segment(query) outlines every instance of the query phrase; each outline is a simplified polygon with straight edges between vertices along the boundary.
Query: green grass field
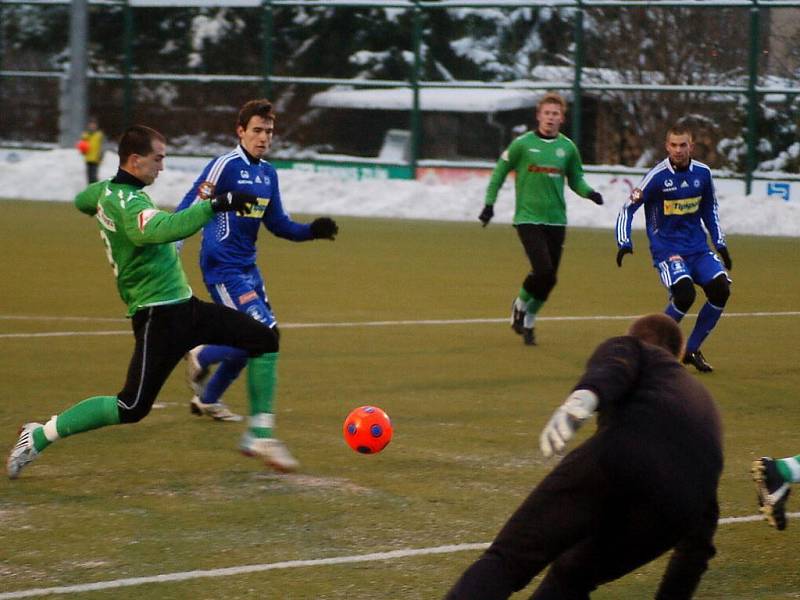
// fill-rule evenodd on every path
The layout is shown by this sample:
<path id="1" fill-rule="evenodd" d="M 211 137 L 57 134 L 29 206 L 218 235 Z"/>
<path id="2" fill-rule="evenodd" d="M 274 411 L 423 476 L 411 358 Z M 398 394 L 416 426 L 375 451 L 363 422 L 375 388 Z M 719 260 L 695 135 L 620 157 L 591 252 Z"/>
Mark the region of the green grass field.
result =
<path id="1" fill-rule="evenodd" d="M 661 311 L 666 300 L 640 234 L 635 254 L 618 270 L 612 231 L 570 229 L 558 285 L 537 326 L 539 347 L 525 348 L 503 320 L 527 266 L 516 237 L 510 226 L 341 218 L 338 241 L 293 244 L 263 234 L 258 253 L 273 305 L 283 327 L 277 431 L 302 463 L 300 474 L 281 477 L 235 451 L 241 426 L 189 416 L 182 366 L 172 375 L 151 415 L 138 425 L 105 429 L 63 440 L 48 450 L 14 482 L 0 477 L 0 597 L 10 592 L 199 570 L 343 557 L 391 551 L 488 542 L 528 492 L 552 466 L 537 451 L 540 428 L 574 385 L 591 350 L 604 338 L 623 332 L 629 320 L 607 318 Z M 66 204 L 4 201 L 0 232 L 5 255 L 0 264 L 0 449 L 4 458 L 22 421 L 47 418 L 87 396 L 116 393 L 122 385 L 133 341 L 94 222 Z M 800 369 L 798 363 L 800 316 L 768 314 L 800 310 L 799 245 L 797 238 L 730 237 L 734 283 L 728 313 L 703 349 L 717 372 L 702 378 L 722 408 L 727 461 L 720 488 L 722 517 L 756 515 L 749 463 L 762 453 L 783 456 L 800 453 Z M 154 598 L 439 599 L 479 551 L 459 551 L 341 564 L 321 564 L 73 593 L 65 597 L 131 599 Z M 756 599 L 800 598 L 800 520 L 794 518 L 785 532 L 776 532 L 760 521 L 720 525 L 717 555 L 698 592 L 697 598 Z M 349 410 L 364 403 L 382 406 L 393 418 L 396 438 L 380 456 L 362 456 L 351 451 L 341 438 L 341 424 Z M 596 592 L 598 600 L 652 598 L 665 564 L 663 558 Z M 182 253 L 198 296 L 207 298 L 196 265 L 198 239 L 190 239 Z M 245 386 L 239 380 L 226 396 L 233 409 L 246 410 Z M 408 323 L 418 321 L 496 319 L 477 323 Z M 558 320 L 554 317 L 599 317 L 586 320 Z M 792 499 L 789 510 L 800 510 L 800 498 Z"/>

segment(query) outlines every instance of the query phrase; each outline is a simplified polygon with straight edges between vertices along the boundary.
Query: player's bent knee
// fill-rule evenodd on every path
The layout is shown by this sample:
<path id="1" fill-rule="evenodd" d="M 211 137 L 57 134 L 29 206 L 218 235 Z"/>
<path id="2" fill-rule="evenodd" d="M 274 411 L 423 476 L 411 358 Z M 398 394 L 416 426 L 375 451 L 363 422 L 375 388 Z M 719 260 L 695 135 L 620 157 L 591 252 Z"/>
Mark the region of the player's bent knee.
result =
<path id="1" fill-rule="evenodd" d="M 135 406 L 131 408 L 127 408 L 120 406 L 118 407 L 119 413 L 120 423 L 125 424 L 130 424 L 139 422 L 149 414 L 152 403 L 148 403 L 146 406 Z"/>
<path id="2" fill-rule="evenodd" d="M 695 301 L 696 295 L 694 285 L 692 280 L 688 278 L 683 278 L 670 287 L 672 297 L 672 301 L 676 309 L 683 313 L 686 313 Z"/>
<path id="3" fill-rule="evenodd" d="M 720 274 L 704 287 L 704 288 L 708 301 L 715 306 L 720 307 L 724 307 L 730 295 L 730 284 L 727 278 L 724 274 Z"/>
<path id="4" fill-rule="evenodd" d="M 526 280 L 525 290 L 538 300 L 546 301 L 550 293 L 555 286 L 557 279 L 555 271 L 551 269 L 549 270 L 542 270 L 531 275 Z"/>

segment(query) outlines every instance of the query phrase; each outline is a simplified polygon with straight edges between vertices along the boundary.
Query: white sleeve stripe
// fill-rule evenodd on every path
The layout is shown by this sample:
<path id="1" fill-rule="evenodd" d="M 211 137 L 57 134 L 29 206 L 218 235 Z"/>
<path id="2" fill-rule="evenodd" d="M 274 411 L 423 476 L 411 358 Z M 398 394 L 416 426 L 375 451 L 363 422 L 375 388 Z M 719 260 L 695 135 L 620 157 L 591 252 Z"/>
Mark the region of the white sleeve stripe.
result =
<path id="1" fill-rule="evenodd" d="M 214 161 L 208 175 L 208 179 L 211 183 L 216 184 L 221 174 L 225 167 L 230 161 L 238 157 L 234 151 L 229 153 L 219 157 Z"/>
<path id="2" fill-rule="evenodd" d="M 657 174 L 668 168 L 664 160 L 650 170 L 645 176 L 642 180 L 639 186 L 640 190 L 644 190 L 656 174 Z"/>

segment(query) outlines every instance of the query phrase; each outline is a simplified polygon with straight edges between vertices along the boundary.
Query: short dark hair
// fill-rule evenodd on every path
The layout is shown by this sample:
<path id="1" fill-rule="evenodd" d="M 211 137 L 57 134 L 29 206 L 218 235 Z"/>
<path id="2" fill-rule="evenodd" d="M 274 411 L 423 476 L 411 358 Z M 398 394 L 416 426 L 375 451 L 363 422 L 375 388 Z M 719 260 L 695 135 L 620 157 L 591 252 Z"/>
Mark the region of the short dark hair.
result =
<path id="1" fill-rule="evenodd" d="M 690 143 L 693 139 L 693 133 L 691 128 L 686 124 L 682 122 L 678 122 L 670 127 L 667 133 L 667 138 L 670 135 L 674 135 L 678 136 L 683 135 L 688 135 Z"/>
<path id="2" fill-rule="evenodd" d="M 266 120 L 276 121 L 276 116 L 273 110 L 273 104 L 268 100 L 263 98 L 247 101 L 242 107 L 239 112 L 237 120 L 237 126 L 241 126 L 245 130 L 250 120 L 254 116 L 258 116 Z"/>
<path id="3" fill-rule="evenodd" d="M 163 134 L 152 128 L 142 125 L 133 125 L 125 130 L 120 139 L 118 147 L 118 154 L 121 165 L 126 163 L 129 157 L 134 154 L 145 156 L 153 152 L 152 144 L 155 139 L 166 144 L 166 139 Z"/>
<path id="4" fill-rule="evenodd" d="M 643 341 L 660 347 L 668 351 L 676 358 L 680 356 L 683 346 L 683 335 L 678 325 L 673 319 L 662 313 L 657 313 L 641 317 L 632 323 L 628 330 L 628 335 L 635 337 Z"/>

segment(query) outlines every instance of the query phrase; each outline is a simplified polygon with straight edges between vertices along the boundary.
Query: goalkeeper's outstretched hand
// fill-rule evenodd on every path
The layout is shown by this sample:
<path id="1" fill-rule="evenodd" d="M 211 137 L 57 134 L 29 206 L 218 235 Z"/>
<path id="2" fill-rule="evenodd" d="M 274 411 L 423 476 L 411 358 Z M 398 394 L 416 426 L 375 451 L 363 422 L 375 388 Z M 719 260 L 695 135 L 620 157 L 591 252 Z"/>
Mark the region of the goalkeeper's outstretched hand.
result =
<path id="1" fill-rule="evenodd" d="M 559 408 L 555 411 L 540 435 L 540 450 L 547 459 L 555 453 L 559 453 L 565 448 L 567 443 L 583 423 L 587 419 L 595 412 L 599 400 L 597 395 L 590 390 L 582 389 L 573 392 Z"/>
<path id="2" fill-rule="evenodd" d="M 226 192 L 215 196 L 210 200 L 213 212 L 222 212 L 235 211 L 240 214 L 248 214 L 252 211 L 252 206 L 257 203 L 257 198 L 250 194 L 242 192 L 232 191 L 234 192 Z"/>
<path id="3" fill-rule="evenodd" d="M 312 235 L 314 239 L 325 239 L 334 240 L 338 232 L 338 226 L 334 220 L 328 217 L 320 217 L 311 222 L 310 226 Z"/>

